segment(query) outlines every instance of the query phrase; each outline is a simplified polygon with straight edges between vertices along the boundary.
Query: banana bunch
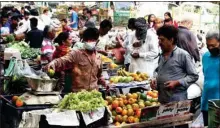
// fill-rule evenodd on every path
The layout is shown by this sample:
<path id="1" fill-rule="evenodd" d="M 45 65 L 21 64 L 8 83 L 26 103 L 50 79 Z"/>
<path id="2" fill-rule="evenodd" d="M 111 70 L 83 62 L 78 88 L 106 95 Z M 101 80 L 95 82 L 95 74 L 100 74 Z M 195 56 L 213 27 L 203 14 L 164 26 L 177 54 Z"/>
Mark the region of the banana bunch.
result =
<path id="1" fill-rule="evenodd" d="M 118 75 L 119 76 L 130 76 L 130 73 L 126 71 L 125 72 L 125 68 L 122 69 L 123 68 L 118 69 L 117 73 Z"/>

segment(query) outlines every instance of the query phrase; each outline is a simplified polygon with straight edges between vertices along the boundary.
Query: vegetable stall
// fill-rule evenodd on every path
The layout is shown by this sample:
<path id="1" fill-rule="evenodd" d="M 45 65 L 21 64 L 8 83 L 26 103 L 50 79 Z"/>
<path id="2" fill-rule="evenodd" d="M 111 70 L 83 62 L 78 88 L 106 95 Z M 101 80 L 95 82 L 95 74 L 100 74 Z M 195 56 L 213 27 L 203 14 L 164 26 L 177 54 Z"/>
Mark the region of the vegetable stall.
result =
<path id="1" fill-rule="evenodd" d="M 87 127 L 91 128 L 104 127 L 124 127 L 128 128 L 135 127 L 155 127 L 181 125 L 193 122 L 193 113 L 191 109 L 193 105 L 191 101 L 175 102 L 167 104 L 160 104 L 158 101 L 158 92 L 155 90 L 151 90 L 149 85 L 150 81 L 148 74 L 139 72 L 133 73 L 127 72 L 122 66 L 115 64 L 113 58 L 104 56 L 101 57 L 103 64 L 103 75 L 109 88 L 101 88 L 99 90 L 93 90 L 89 92 L 85 90 L 78 92 L 73 92 L 63 93 L 61 88 L 58 85 L 58 79 L 53 77 L 55 72 L 52 69 L 45 72 L 41 71 L 42 65 L 40 59 L 41 53 L 39 49 L 33 49 L 29 47 L 27 43 L 23 42 L 14 41 L 13 37 L 7 37 L 6 39 L 8 43 L 4 54 L 5 59 L 8 61 L 8 65 L 5 71 L 4 94 L 1 95 L 1 105 L 0 110 L 2 127 L 7 128 L 45 127 L 72 127 L 83 128 Z M 35 68 L 37 64 L 40 68 Z"/>

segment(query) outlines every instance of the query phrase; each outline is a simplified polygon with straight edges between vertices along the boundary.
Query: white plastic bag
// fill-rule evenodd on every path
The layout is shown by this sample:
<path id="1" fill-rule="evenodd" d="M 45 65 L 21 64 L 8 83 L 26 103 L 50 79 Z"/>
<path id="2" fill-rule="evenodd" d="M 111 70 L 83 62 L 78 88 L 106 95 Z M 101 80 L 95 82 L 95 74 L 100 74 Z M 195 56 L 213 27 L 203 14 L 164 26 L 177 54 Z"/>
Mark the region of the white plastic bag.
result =
<path id="1" fill-rule="evenodd" d="M 197 98 L 201 96 L 202 90 L 197 84 L 192 84 L 192 86 L 191 84 L 187 90 L 187 95 L 188 99 L 192 99 Z"/>
<path id="2" fill-rule="evenodd" d="M 22 77 L 25 76 L 31 76 L 35 75 L 36 76 L 34 72 L 33 72 L 31 68 L 28 64 L 26 60 L 15 60 L 18 62 L 15 64 L 15 68 L 14 75 L 17 75 Z"/>

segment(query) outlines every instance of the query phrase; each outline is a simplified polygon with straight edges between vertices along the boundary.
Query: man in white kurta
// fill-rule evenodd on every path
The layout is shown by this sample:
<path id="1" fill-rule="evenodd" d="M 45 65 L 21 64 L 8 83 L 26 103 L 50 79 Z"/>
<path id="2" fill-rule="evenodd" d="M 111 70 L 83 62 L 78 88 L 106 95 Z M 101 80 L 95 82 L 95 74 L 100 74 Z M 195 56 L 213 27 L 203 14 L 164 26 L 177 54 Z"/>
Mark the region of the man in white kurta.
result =
<path id="1" fill-rule="evenodd" d="M 131 62 L 129 70 L 131 72 L 136 72 L 138 71 L 146 73 L 151 77 L 153 77 L 154 70 L 157 68 L 158 64 L 158 58 L 159 52 L 158 37 L 156 33 L 156 30 L 160 27 L 162 26 L 162 20 L 158 19 L 156 19 L 155 22 L 155 26 L 152 28 L 147 30 L 147 34 L 146 36 L 145 43 L 144 43 L 139 47 L 134 47 L 133 45 L 134 43 L 140 41 L 138 40 L 137 39 L 135 35 L 133 38 L 133 42 L 130 46 L 131 54 L 136 53 L 134 54 L 138 53 L 138 55 L 137 57 L 133 57 L 131 58 Z"/>

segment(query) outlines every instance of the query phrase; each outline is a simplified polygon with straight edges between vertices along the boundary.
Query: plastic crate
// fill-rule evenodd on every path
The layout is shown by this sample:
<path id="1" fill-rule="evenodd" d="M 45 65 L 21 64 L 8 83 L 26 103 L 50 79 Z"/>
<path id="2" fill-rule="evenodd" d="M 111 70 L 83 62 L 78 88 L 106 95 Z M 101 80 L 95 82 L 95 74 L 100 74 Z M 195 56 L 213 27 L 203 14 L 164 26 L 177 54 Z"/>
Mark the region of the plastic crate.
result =
<path id="1" fill-rule="evenodd" d="M 209 100 L 208 103 L 209 107 L 208 105 L 208 126 L 211 128 L 216 128 L 220 127 L 220 100 L 218 99 L 219 100 L 215 99 L 217 100 Z"/>

